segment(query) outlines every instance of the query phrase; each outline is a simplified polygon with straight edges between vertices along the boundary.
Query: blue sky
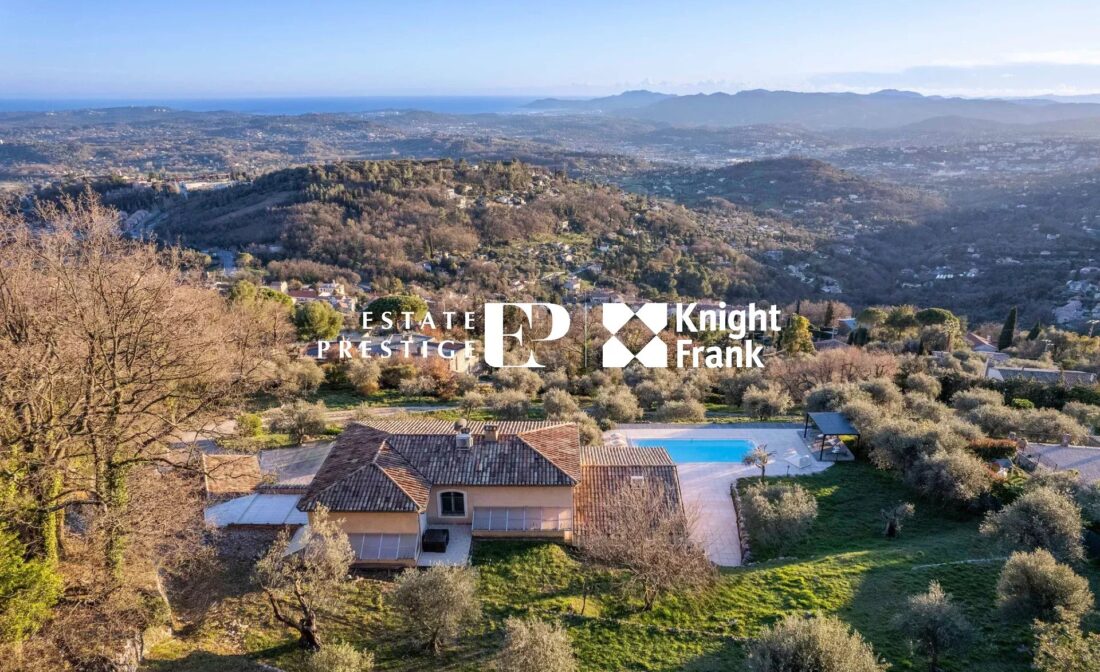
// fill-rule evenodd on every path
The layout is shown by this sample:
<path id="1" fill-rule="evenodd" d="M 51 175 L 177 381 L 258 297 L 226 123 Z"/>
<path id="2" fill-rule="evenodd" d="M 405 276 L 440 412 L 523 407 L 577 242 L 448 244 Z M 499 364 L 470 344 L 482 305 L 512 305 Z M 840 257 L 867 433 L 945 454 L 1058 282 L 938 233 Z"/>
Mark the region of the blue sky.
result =
<path id="1" fill-rule="evenodd" d="M 301 2 L 239 0 L 170 2 L 0 1 L 0 98 L 172 98 L 270 96 L 449 95 L 595 95 L 642 87 L 679 93 L 765 87 L 804 90 L 869 90 L 892 87 L 947 94 L 996 95 L 1100 93 L 1100 2 L 835 0 L 819 2 L 705 2 L 686 0 L 659 2 L 485 1 Z"/>

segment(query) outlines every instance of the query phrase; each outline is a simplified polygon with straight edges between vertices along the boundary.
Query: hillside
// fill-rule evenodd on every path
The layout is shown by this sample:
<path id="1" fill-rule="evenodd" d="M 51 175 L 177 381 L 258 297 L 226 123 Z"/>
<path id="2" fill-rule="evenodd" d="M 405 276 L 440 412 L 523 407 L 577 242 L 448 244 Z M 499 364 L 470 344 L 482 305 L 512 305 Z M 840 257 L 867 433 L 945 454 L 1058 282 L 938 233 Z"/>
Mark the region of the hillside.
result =
<path id="1" fill-rule="evenodd" d="M 352 271 L 379 288 L 415 283 L 430 289 L 446 288 L 469 295 L 495 293 L 560 296 L 569 280 L 646 297 L 722 298 L 736 300 L 793 296 L 798 282 L 771 273 L 728 242 L 721 232 L 725 222 L 684 207 L 569 178 L 518 162 L 471 164 L 463 162 L 402 160 L 340 163 L 282 170 L 222 190 L 201 192 L 172 202 L 158 231 L 162 237 L 198 246 L 246 249 L 265 262 L 278 262 L 282 269 L 304 262 Z M 740 221 L 756 220 L 746 212 Z"/>
<path id="2" fill-rule="evenodd" d="M 683 167 L 658 169 L 640 175 L 630 187 L 660 196 L 673 198 L 690 206 L 697 206 L 716 198 L 757 210 L 788 217 L 811 230 L 843 227 L 844 223 L 862 224 L 865 229 L 883 221 L 911 220 L 942 209 L 943 203 L 938 197 L 920 190 L 868 179 L 818 160 L 791 158 L 783 158 L 739 163 L 716 169 L 698 169 Z"/>
<path id="3" fill-rule="evenodd" d="M 634 90 L 611 96 L 583 100 L 571 99 L 546 98 L 533 101 L 524 106 L 529 109 L 543 111 L 570 111 L 603 112 L 640 108 L 675 96 L 644 90 Z"/>
<path id="4" fill-rule="evenodd" d="M 959 117 L 996 122 L 1025 124 L 1100 117 L 1100 105 L 1091 103 L 1027 103 L 999 100 L 928 97 L 905 92 L 885 91 L 866 95 L 850 93 L 812 93 L 781 91 L 753 90 L 733 94 L 719 93 L 672 97 L 638 109 L 623 111 L 628 116 L 675 125 L 695 125 L 728 127 L 761 124 L 798 124 L 814 130 L 849 128 L 877 129 L 906 125 L 937 117 Z"/>

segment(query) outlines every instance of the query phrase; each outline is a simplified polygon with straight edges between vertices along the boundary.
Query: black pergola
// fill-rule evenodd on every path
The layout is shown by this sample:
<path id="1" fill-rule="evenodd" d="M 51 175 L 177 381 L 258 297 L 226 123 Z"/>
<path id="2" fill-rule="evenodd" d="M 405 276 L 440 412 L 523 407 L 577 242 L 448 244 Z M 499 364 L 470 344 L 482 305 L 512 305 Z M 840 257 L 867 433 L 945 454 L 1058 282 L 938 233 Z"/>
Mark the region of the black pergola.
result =
<path id="1" fill-rule="evenodd" d="M 804 429 L 804 437 L 808 437 L 808 429 L 811 423 L 818 429 L 822 437 L 819 457 L 819 461 L 823 459 L 826 437 L 856 436 L 858 446 L 861 440 L 859 431 L 854 427 L 842 413 L 834 412 L 813 412 L 805 414 Z"/>

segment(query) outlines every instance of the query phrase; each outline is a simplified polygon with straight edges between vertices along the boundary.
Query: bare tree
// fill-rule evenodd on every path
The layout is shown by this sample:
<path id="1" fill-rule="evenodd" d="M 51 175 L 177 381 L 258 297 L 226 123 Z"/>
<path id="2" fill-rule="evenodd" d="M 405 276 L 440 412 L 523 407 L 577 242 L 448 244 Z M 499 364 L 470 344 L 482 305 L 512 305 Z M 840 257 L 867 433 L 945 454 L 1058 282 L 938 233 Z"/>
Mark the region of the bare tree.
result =
<path id="1" fill-rule="evenodd" d="M 313 514 L 309 527 L 305 528 L 295 548 L 291 547 L 291 537 L 284 531 L 255 566 L 255 574 L 257 581 L 268 598 L 275 619 L 299 632 L 301 647 L 318 651 L 322 645 L 318 627 L 318 608 L 322 603 L 331 606 L 339 602 L 347 577 L 350 565 L 356 557 L 347 537 L 337 521 L 331 519 L 322 507 Z"/>
<path id="2" fill-rule="evenodd" d="M 663 484 L 647 482 L 625 485 L 606 501 L 604 515 L 579 533 L 580 546 L 594 560 L 627 570 L 626 588 L 641 595 L 646 610 L 651 609 L 658 596 L 677 590 L 694 590 L 708 585 L 716 575 L 715 569 L 700 546 L 691 539 L 690 533 L 694 515 L 683 510 L 677 493 L 669 491 Z"/>

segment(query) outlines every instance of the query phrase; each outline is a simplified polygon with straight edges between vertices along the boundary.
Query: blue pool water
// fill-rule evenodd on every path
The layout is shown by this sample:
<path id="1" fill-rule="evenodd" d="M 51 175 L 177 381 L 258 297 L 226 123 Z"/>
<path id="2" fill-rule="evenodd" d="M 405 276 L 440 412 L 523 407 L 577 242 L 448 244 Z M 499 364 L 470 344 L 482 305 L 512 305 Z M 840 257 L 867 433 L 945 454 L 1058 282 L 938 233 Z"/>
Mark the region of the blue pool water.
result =
<path id="1" fill-rule="evenodd" d="M 739 439 L 631 439 L 633 445 L 645 447 L 661 446 L 665 448 L 674 462 L 679 463 L 702 462 L 740 462 L 748 452 L 755 447 L 754 441 Z"/>

